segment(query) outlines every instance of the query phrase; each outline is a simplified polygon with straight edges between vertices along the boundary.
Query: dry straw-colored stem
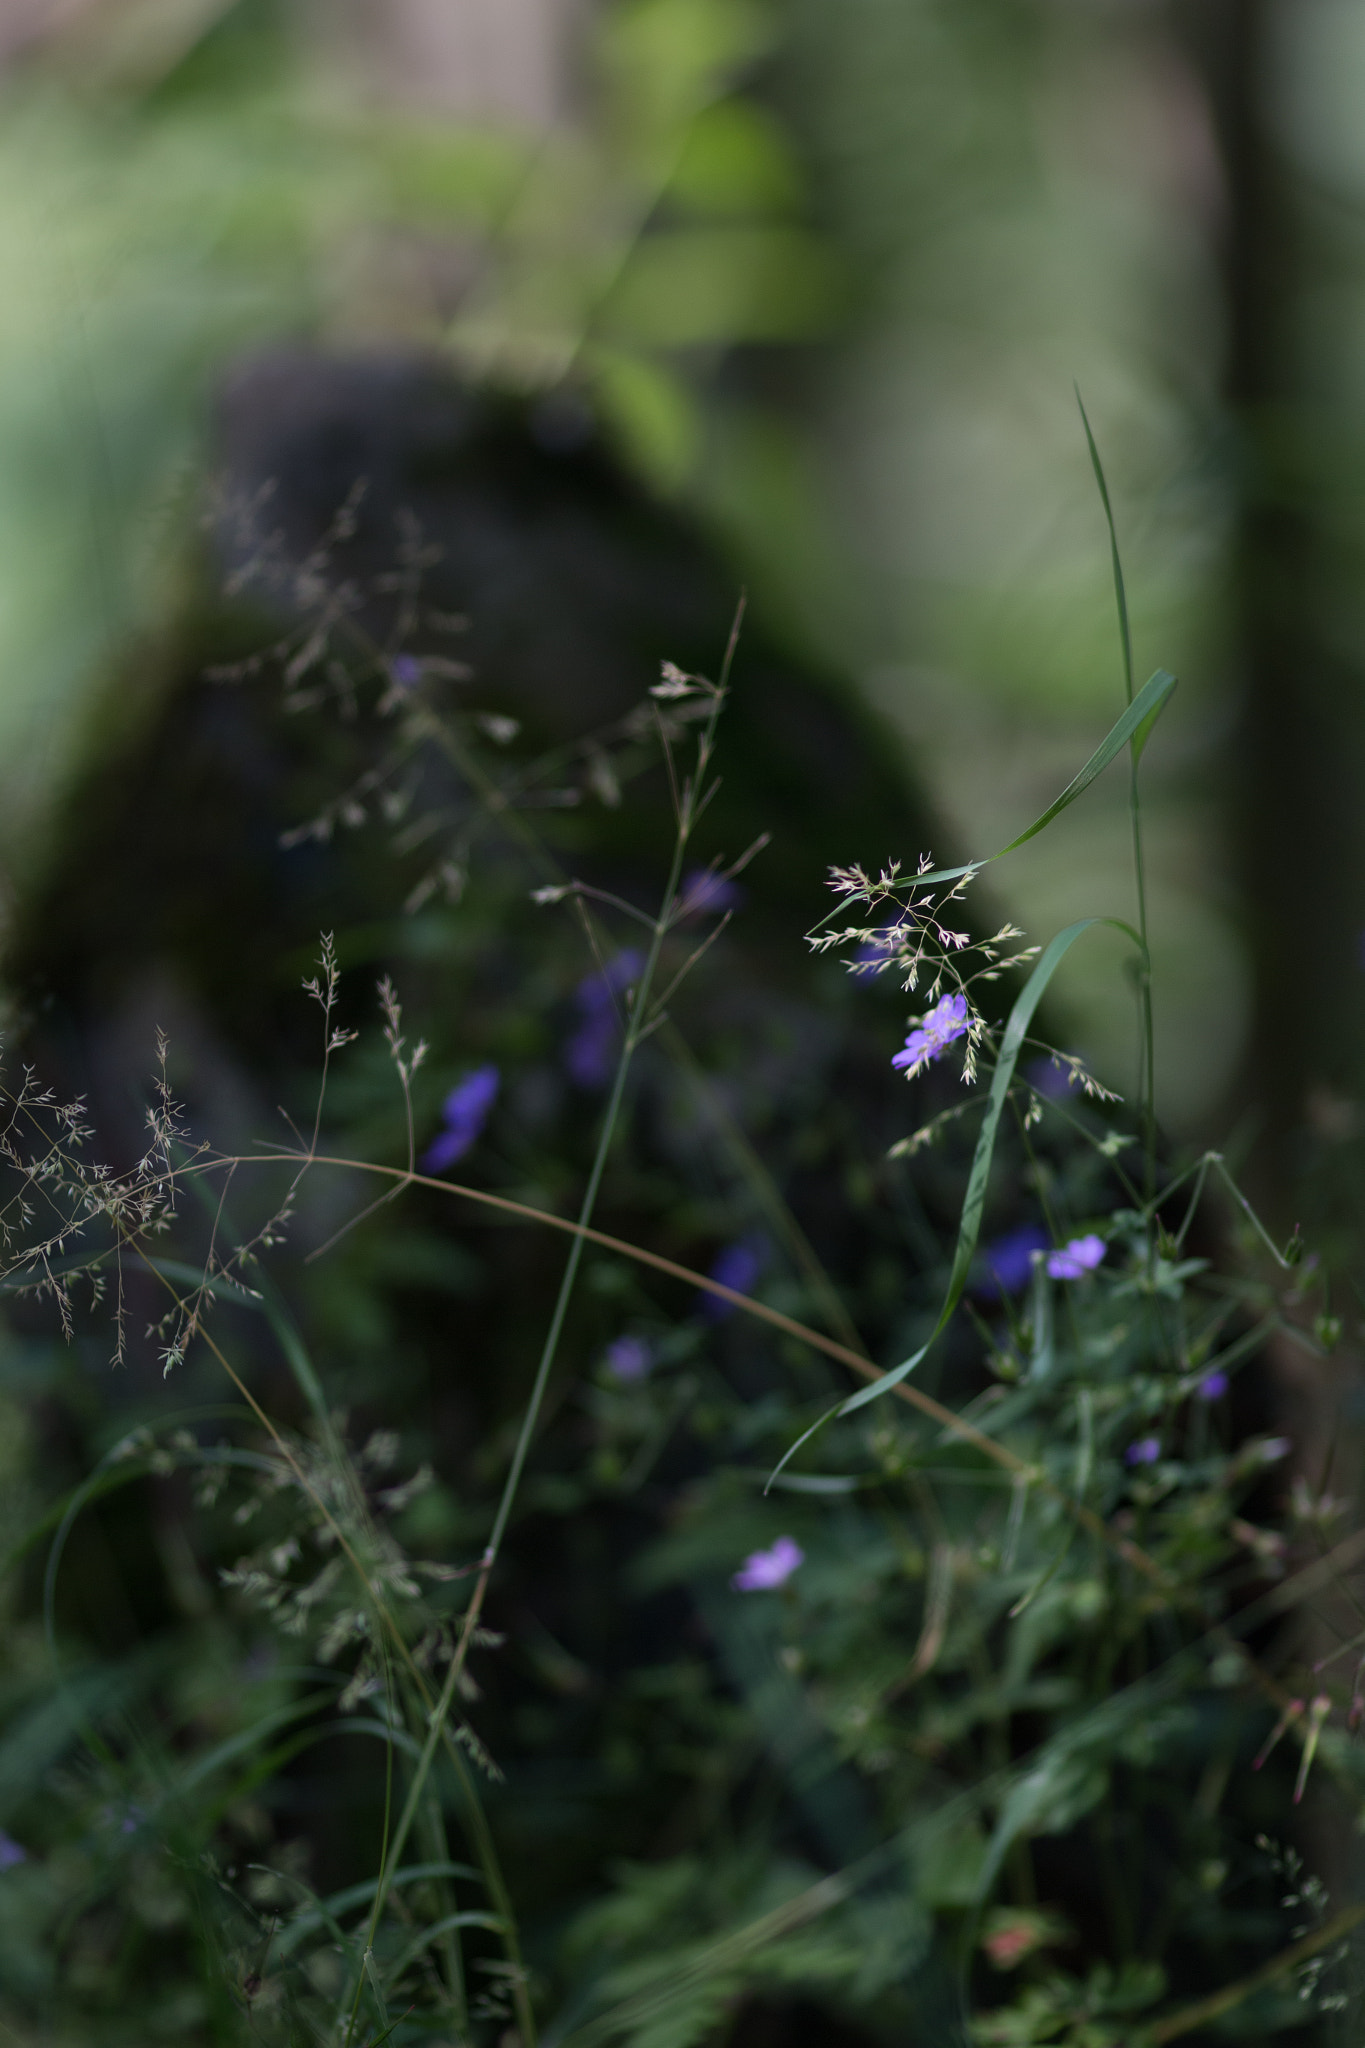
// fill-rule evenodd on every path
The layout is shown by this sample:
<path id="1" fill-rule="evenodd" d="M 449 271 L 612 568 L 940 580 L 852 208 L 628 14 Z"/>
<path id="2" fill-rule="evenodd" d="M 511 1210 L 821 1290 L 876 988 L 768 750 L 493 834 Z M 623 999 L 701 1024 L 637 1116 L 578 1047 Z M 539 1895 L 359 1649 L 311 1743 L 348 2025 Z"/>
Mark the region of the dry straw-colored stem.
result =
<path id="1" fill-rule="evenodd" d="M 722 1300 L 841 1363 L 869 1383 L 887 1376 L 865 1354 L 753 1298 L 665 1256 L 592 1227 L 492 1192 L 382 1164 L 319 1154 L 311 1156 L 309 1164 L 370 1173 L 455 1196 L 577 1237 L 663 1273 Z M 902 1380 L 891 1392 L 1013 1475 L 1024 1476 L 1062 1503 L 1087 1531 L 1116 1550 L 1124 1560 L 1165 1593 L 1174 1593 L 1175 1584 L 1161 1566 L 1136 1544 L 1107 1525 L 1094 1511 L 1050 1483 L 1039 1469 L 925 1392 Z M 250 1164 L 298 1163 L 298 1153 L 254 1154 Z M 209 1163 L 225 1166 L 250 1163 L 243 1156 Z"/>

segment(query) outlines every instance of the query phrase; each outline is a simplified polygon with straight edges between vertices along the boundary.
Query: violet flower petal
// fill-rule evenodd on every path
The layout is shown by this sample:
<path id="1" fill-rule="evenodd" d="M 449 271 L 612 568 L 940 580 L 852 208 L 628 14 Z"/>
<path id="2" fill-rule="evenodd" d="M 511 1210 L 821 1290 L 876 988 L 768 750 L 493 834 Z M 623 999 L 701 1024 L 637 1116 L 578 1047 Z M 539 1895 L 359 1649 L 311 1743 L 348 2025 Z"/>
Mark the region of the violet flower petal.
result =
<path id="1" fill-rule="evenodd" d="M 771 1590 L 782 1585 L 804 1561 L 804 1552 L 791 1536 L 781 1535 L 768 1550 L 758 1550 L 750 1554 L 732 1578 L 732 1587 L 738 1591 Z"/>

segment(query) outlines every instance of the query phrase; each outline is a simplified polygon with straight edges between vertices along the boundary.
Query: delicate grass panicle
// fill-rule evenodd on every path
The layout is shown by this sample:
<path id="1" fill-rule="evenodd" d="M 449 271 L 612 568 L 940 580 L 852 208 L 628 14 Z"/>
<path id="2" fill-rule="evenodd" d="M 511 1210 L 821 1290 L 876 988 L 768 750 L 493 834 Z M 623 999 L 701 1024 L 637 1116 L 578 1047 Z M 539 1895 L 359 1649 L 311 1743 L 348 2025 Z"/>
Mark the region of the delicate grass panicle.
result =
<path id="1" fill-rule="evenodd" d="M 331 937 L 305 990 L 321 1011 L 320 1086 L 288 1141 L 229 1156 L 189 1136 L 160 1061 L 142 1158 L 122 1172 L 89 1164 L 87 1118 L 24 1074 L 5 1100 L 2 1282 L 31 1326 L 46 1301 L 73 1338 L 108 1296 L 121 1359 L 131 1298 L 149 1299 L 164 1369 L 213 1360 L 223 1400 L 126 1433 L 68 1495 L 12 1534 L 12 1562 L 45 1552 L 45 1653 L 16 1662 L 0 1756 L 0 2013 L 17 2038 L 309 2043 L 635 2044 L 663 2048 L 740 2039 L 758 2007 L 879 2042 L 1157 2044 L 1216 2025 L 1249 2038 L 1349 2009 L 1355 1917 L 1271 1840 L 1321 1774 L 1350 1812 L 1365 1810 L 1357 1640 L 1330 1654 L 1362 1550 L 1321 1483 L 1302 1482 L 1296 1536 L 1274 1527 L 1284 1440 L 1256 1431 L 1240 1378 L 1274 1332 L 1318 1352 L 1333 1328 L 1324 1272 L 1275 1247 L 1237 1195 L 1228 1249 L 1199 1221 L 1218 1155 L 1165 1170 L 1156 1134 L 1138 764 L 1174 679 L 1135 687 L 1116 544 L 1126 704 L 1075 781 L 1003 855 L 1041 831 L 1126 749 L 1130 760 L 1142 1049 L 1134 1131 L 1120 1097 L 1034 1033 L 1052 974 L 1097 918 L 1029 946 L 1013 926 L 973 936 L 969 886 L 985 862 L 841 867 L 811 947 L 849 966 L 821 998 L 884 1006 L 886 1087 L 908 1087 L 916 1130 L 861 1172 L 904 1224 L 903 1256 L 861 1295 L 825 1268 L 742 1130 L 728 1152 L 745 1198 L 707 1271 L 672 1255 L 677 1233 L 601 1229 L 644 1198 L 637 1125 L 684 1098 L 725 1128 L 672 1012 L 691 978 L 719 973 L 746 863 L 703 847 L 740 619 L 715 682 L 671 665 L 631 717 L 547 758 L 518 755 L 515 721 L 458 707 L 463 665 L 413 647 L 461 624 L 424 613 L 420 534 L 401 547 L 392 637 L 368 639 L 355 593 L 328 582 L 324 557 L 254 567 L 299 623 L 247 671 L 279 670 L 291 711 L 332 710 L 378 736 L 361 770 L 296 836 L 375 822 L 423 866 L 407 904 L 475 916 L 485 847 L 516 845 L 550 943 L 580 946 L 548 1072 L 568 1079 L 566 1116 L 595 1119 L 578 1185 L 523 1137 L 521 1053 L 423 1019 L 436 1050 L 408 1045 L 394 982 L 379 984 L 380 1032 L 359 1039 Z M 359 1303 L 373 1246 L 404 1245 L 401 1195 L 563 1243 L 563 1261 L 519 1418 L 479 1450 L 455 1508 L 438 1437 L 414 1464 L 403 1418 L 353 1443 L 326 1357 L 314 1359 L 272 1259 L 327 1176 L 348 1204 L 299 1265 Z M 173 1680 L 163 1655 L 99 1665 L 66 1620 L 62 1594 L 111 1498 L 139 1484 L 183 1492 L 204 1574 L 176 1538 L 192 1625 Z M 610 1688 L 540 1620 L 535 1584 L 505 1599 L 504 1551 L 530 1516 L 597 1517 L 635 1544 L 632 1587 L 670 1602 L 670 1625 Z M 634 1853 L 595 1870 L 593 1896 L 534 1900 L 525 1921 L 504 1860 L 520 1785 L 546 1785 L 546 1828 L 572 1762 L 581 1814 L 613 1787 L 656 1817 Z M 652 764 L 673 807 L 673 853 L 653 910 L 562 868 L 543 815 L 585 806 L 616 814 Z M 358 1808 L 369 1867 L 327 1887 L 322 1818 L 287 1819 L 301 1761 L 327 1743 L 376 1759 Z M 358 1074 L 376 1035 L 402 1105 L 388 1159 L 327 1134 L 379 1127 Z M 292 1377 L 288 1422 L 272 1414 L 240 1332 L 263 1329 Z M 506 1712 L 514 1664 L 534 1667 L 579 1734 L 543 1706 Z M 923 1168 L 957 1215 L 946 1242 L 905 1160 L 932 1144 Z M 885 984 L 917 998 L 902 1050 Z"/>

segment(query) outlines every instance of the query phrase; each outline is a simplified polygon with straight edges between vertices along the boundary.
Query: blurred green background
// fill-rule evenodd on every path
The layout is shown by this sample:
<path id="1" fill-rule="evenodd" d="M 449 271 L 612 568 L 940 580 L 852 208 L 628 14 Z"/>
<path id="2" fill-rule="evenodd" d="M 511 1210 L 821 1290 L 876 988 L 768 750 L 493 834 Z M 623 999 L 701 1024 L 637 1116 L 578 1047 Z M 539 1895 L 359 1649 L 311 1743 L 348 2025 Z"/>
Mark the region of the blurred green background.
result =
<path id="1" fill-rule="evenodd" d="M 18 890 L 59 824 L 63 780 L 102 733 L 89 709 L 112 674 L 126 676 L 130 712 L 150 688 L 196 551 L 217 388 L 252 348 L 300 338 L 346 352 L 420 346 L 500 384 L 581 391 L 655 489 L 694 507 L 795 639 L 832 660 L 895 721 L 943 818 L 946 851 L 991 852 L 1057 792 L 1116 715 L 1123 691 L 1106 539 L 1075 401 L 1079 385 L 1106 459 L 1132 595 L 1138 671 L 1177 669 L 1183 687 L 1147 762 L 1161 1092 L 1169 1124 L 1191 1138 L 1241 1129 L 1273 1191 L 1305 1120 L 1327 1136 L 1351 1128 L 1365 913 L 1362 496 L 1365 479 L 1365 14 L 1344 0 L 469 0 L 0 0 L 0 860 Z M 1040 940 L 1073 916 L 1132 904 L 1123 778 L 1114 776 L 995 883 L 1001 905 Z M 1075 1044 L 1121 1089 L 1133 1070 L 1133 1000 L 1099 945 L 1063 988 Z M 911 846 L 848 848 L 849 858 L 917 857 Z"/>

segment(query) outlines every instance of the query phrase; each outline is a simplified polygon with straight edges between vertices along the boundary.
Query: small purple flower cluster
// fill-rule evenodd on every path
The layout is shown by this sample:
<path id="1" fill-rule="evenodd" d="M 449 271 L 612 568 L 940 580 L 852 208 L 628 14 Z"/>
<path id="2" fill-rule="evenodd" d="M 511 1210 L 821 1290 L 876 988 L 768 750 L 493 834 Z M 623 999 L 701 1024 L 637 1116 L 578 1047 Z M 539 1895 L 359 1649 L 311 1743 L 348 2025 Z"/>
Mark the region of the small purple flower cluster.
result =
<path id="1" fill-rule="evenodd" d="M 991 1298 L 1018 1293 L 1028 1282 L 1032 1273 L 1034 1254 L 1046 1251 L 1050 1243 L 1048 1233 L 1036 1223 L 1027 1223 L 1005 1233 L 986 1248 L 983 1256 L 988 1277 L 979 1284 L 975 1292 Z"/>
<path id="2" fill-rule="evenodd" d="M 468 1152 L 481 1134 L 499 1089 L 500 1075 L 496 1065 L 486 1064 L 467 1075 L 446 1098 L 442 1112 L 442 1129 L 420 1160 L 422 1170 L 430 1174 L 441 1174 Z"/>
<path id="3" fill-rule="evenodd" d="M 1020 1292 L 1031 1276 L 1035 1255 L 1047 1251 L 1046 1270 L 1051 1279 L 1075 1280 L 1096 1269 L 1103 1260 L 1107 1250 L 1103 1240 L 1093 1233 L 1070 1240 L 1060 1248 L 1048 1251 L 1050 1236 L 1037 1224 L 1024 1224 L 1004 1234 L 987 1248 L 983 1255 L 988 1277 L 977 1286 L 976 1293 L 988 1297 Z"/>
<path id="4" fill-rule="evenodd" d="M 892 1057 L 892 1066 L 912 1075 L 921 1066 L 939 1057 L 951 1043 L 968 1031 L 970 1022 L 966 998 L 961 993 L 944 996 L 907 1036 L 904 1049 Z"/>
<path id="5" fill-rule="evenodd" d="M 708 1277 L 740 1294 L 750 1294 L 769 1263 L 772 1248 L 762 1233 L 753 1233 L 722 1248 L 714 1260 Z M 724 1321 L 736 1312 L 735 1305 L 718 1296 L 705 1293 L 700 1304 L 700 1315 L 712 1324 Z"/>
<path id="6" fill-rule="evenodd" d="M 615 1379 L 623 1383 L 631 1383 L 647 1378 L 654 1362 L 653 1348 L 644 1338 L 632 1335 L 624 1335 L 612 1341 L 606 1348 L 605 1361 L 608 1370 Z"/>
<path id="7" fill-rule="evenodd" d="M 745 1592 L 774 1589 L 782 1585 L 804 1561 L 804 1552 L 792 1537 L 783 1534 L 766 1550 L 757 1550 L 748 1556 L 738 1572 L 733 1575 L 731 1583 L 735 1590 Z"/>
<path id="8" fill-rule="evenodd" d="M 856 976 L 868 975 L 878 971 L 893 958 L 905 937 L 915 929 L 913 917 L 907 915 L 901 919 L 876 928 L 874 934 L 860 943 L 853 958 L 852 971 Z"/>
<path id="9" fill-rule="evenodd" d="M 1156 1435 L 1148 1435 L 1130 1443 L 1124 1454 L 1126 1464 L 1131 1467 L 1152 1465 L 1160 1459 L 1162 1447 L 1160 1440 Z M 1220 1398 L 1227 1392 L 1230 1384 L 1228 1374 L 1215 1367 L 1201 1378 L 1193 1390 L 1198 1399 L 1210 1403 Z"/>
<path id="10" fill-rule="evenodd" d="M 684 877 L 679 891 L 677 916 L 683 921 L 692 921 L 706 915 L 720 915 L 737 909 L 743 900 L 743 892 L 730 878 L 711 869 L 692 869 Z"/>
<path id="11" fill-rule="evenodd" d="M 1047 1260 L 1047 1270 L 1050 1277 L 1060 1280 L 1077 1280 L 1098 1267 L 1105 1257 L 1106 1249 L 1104 1241 L 1097 1235 L 1091 1233 L 1070 1241 L 1060 1249 L 1050 1254 Z"/>
<path id="12" fill-rule="evenodd" d="M 1038 1094 L 1053 1100 L 1065 1098 L 1070 1091 L 1078 1085 L 1074 1069 L 1068 1065 L 1058 1065 L 1050 1058 L 1041 1058 L 1031 1062 L 1025 1070 L 1025 1078 Z"/>
<path id="13" fill-rule="evenodd" d="M 579 1014 L 579 1024 L 564 1046 L 564 1063 L 571 1078 L 581 1088 L 599 1090 L 606 1087 L 611 1078 L 622 1036 L 618 999 L 638 977 L 644 965 L 643 956 L 635 949 L 625 949 L 608 962 L 605 969 L 583 979 L 575 989 L 574 1001 Z"/>

